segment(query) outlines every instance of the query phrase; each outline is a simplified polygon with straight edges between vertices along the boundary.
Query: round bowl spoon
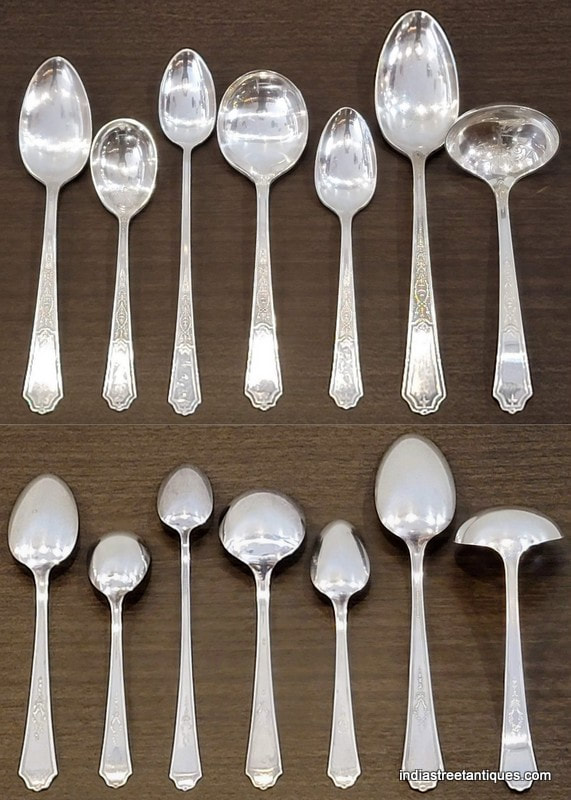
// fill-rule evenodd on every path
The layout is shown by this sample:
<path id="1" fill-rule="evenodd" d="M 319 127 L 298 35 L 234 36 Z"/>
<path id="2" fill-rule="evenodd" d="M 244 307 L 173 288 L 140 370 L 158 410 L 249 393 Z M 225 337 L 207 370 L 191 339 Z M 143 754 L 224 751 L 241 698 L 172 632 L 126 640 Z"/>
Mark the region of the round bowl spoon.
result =
<path id="1" fill-rule="evenodd" d="M 322 203 L 338 216 L 341 224 L 341 250 L 335 343 L 329 394 L 338 406 L 345 409 L 353 408 L 364 394 L 360 363 L 355 300 L 352 246 L 352 221 L 355 214 L 369 203 L 375 191 L 377 176 L 376 156 L 370 130 L 364 118 L 354 109 L 345 107 L 338 110 L 330 119 L 323 130 L 317 150 L 314 176 L 317 193 Z"/>
<path id="2" fill-rule="evenodd" d="M 191 163 L 192 149 L 208 138 L 214 127 L 216 116 L 216 102 L 214 82 L 211 73 L 201 56 L 193 50 L 185 48 L 174 55 L 165 69 L 159 92 L 159 117 L 162 129 L 166 136 L 183 150 L 180 270 L 176 328 L 168 400 L 177 413 L 187 415 L 193 413 L 201 402 L 201 393 L 194 324 L 191 266 Z"/>
<path id="3" fill-rule="evenodd" d="M 110 407 L 117 411 L 126 410 L 137 396 L 134 365 L 130 304 L 129 277 L 129 225 L 132 218 L 148 203 L 155 186 L 157 166 L 157 151 L 152 135 L 144 125 L 132 119 L 118 119 L 110 122 L 100 129 L 94 139 L 91 152 L 91 174 L 96 191 L 105 208 L 117 217 L 119 224 L 119 237 L 116 278 L 110 338 L 106 370 L 102 394 Z"/>
<path id="4" fill-rule="evenodd" d="M 309 125 L 306 104 L 300 91 L 289 79 L 273 71 L 260 70 L 247 73 L 236 80 L 229 86 L 221 100 L 217 124 L 218 141 L 223 155 L 230 164 L 255 183 L 257 195 L 257 232 L 252 311 L 248 355 L 245 380 L 245 394 L 256 408 L 267 410 L 274 407 L 282 393 L 282 385 L 273 297 L 270 252 L 269 217 L 269 193 L 271 182 L 293 167 L 300 157 L 306 145 Z"/>
<path id="5" fill-rule="evenodd" d="M 198 469 L 190 465 L 182 465 L 169 474 L 164 480 L 159 490 L 157 505 L 159 517 L 168 528 L 177 532 L 181 542 L 181 642 L 177 710 L 169 776 L 179 790 L 188 790 L 193 788 L 202 776 L 196 721 L 192 660 L 191 613 L 191 562 L 190 539 L 194 530 L 205 525 L 211 516 L 213 508 L 213 496 L 209 479 Z"/>
<path id="6" fill-rule="evenodd" d="M 451 158 L 467 171 L 488 183 L 496 198 L 499 245 L 499 312 L 497 350 L 493 394 L 503 411 L 513 414 L 523 409 L 533 392 L 519 296 L 509 213 L 509 193 L 514 184 L 523 177 L 545 165 L 555 154 L 559 145 L 559 134 L 553 122 L 541 112 L 517 105 L 490 105 L 464 113 L 451 128 L 446 139 L 446 147 Z"/>
<path id="7" fill-rule="evenodd" d="M 221 524 L 219 533 L 222 544 L 229 553 L 251 569 L 256 583 L 257 607 L 257 633 L 256 658 L 250 730 L 245 769 L 246 774 L 257 788 L 266 789 L 274 785 L 282 773 L 282 766 L 273 691 L 270 638 L 270 583 L 272 571 L 278 562 L 292 554 L 301 544 L 305 535 L 304 515 L 294 502 L 280 493 L 272 491 L 250 491 L 233 500 Z"/>

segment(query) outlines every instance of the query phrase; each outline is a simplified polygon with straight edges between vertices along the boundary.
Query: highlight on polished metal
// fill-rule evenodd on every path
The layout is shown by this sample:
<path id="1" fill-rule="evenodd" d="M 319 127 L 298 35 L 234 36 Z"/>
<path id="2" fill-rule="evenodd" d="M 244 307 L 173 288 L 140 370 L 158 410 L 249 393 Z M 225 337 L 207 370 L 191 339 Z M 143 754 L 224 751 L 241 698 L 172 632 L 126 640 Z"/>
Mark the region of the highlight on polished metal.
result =
<path id="1" fill-rule="evenodd" d="M 274 406 L 283 392 L 274 307 L 270 252 L 269 213 L 269 190 L 272 182 L 295 165 L 304 150 L 308 135 L 308 112 L 301 92 L 289 79 L 273 71 L 260 70 L 247 73 L 234 81 L 225 92 L 220 104 L 217 123 L 217 131 L 220 148 L 227 161 L 255 183 L 257 196 L 257 232 L 252 311 L 248 355 L 245 380 L 245 394 L 256 408 L 267 410 Z"/>
<path id="2" fill-rule="evenodd" d="M 181 635 L 178 695 L 175 727 L 169 776 L 177 788 L 184 791 L 193 788 L 202 776 L 196 721 L 192 659 L 191 608 L 191 535 L 196 529 L 205 525 L 211 517 L 213 508 L 213 496 L 210 483 L 206 475 L 198 468 L 185 464 L 172 471 L 161 484 L 157 501 L 157 510 L 162 523 L 179 534 L 181 546 Z"/>
<path id="3" fill-rule="evenodd" d="M 376 154 L 370 130 L 364 118 L 352 108 L 344 107 L 335 112 L 326 125 L 322 133 L 316 154 L 314 178 L 317 193 L 322 203 L 338 216 L 341 224 L 341 246 L 337 314 L 332 372 L 330 381 L 329 394 L 338 406 L 345 409 L 353 408 L 363 395 L 363 387 L 359 351 L 353 268 L 352 237 L 352 221 L 355 214 L 369 203 L 375 191 L 377 176 Z"/>
<path id="4" fill-rule="evenodd" d="M 33 76 L 27 88 L 22 105 L 19 123 L 19 148 L 24 165 L 31 175 L 46 186 L 46 202 L 43 243 L 35 313 L 28 361 L 22 394 L 32 411 L 42 414 L 53 411 L 63 396 L 63 389 L 59 337 L 57 281 L 57 211 L 60 188 L 79 174 L 87 164 L 92 135 L 91 111 L 84 86 L 75 68 L 63 57 L 55 56 L 42 63 Z"/>
<path id="5" fill-rule="evenodd" d="M 503 718 L 500 761 L 499 770 L 504 773 L 534 774 L 537 770 L 527 712 L 519 617 L 518 584 L 518 571 L 521 557 L 530 547 L 562 538 L 561 532 L 553 521 L 536 511 L 520 508 L 494 508 L 479 513 L 464 523 L 457 532 L 455 541 L 460 544 L 483 546 L 495 550 L 503 560 L 505 573 L 506 593 L 506 627 Z M 507 785 L 513 790 L 523 791 L 531 787 L 533 779 L 506 778 Z"/>
<path id="6" fill-rule="evenodd" d="M 444 769 L 437 728 L 433 699 L 424 609 L 423 566 L 425 550 L 428 542 L 448 527 L 454 514 L 456 502 L 455 484 L 448 463 L 440 450 L 425 437 L 414 435 L 405 435 L 396 440 L 386 452 L 378 469 L 375 488 L 376 509 L 383 526 L 405 542 L 410 553 L 412 597 L 408 703 L 407 722 L 402 767 L 407 773 L 424 772 L 436 772 Z M 409 779 L 409 784 L 414 790 L 425 791 L 436 787 L 437 780 Z"/>
<path id="7" fill-rule="evenodd" d="M 111 409 L 118 411 L 127 410 L 137 395 L 134 365 L 133 340 L 131 321 L 129 279 L 129 225 L 131 220 L 148 202 L 154 190 L 157 170 L 157 153 L 155 143 L 149 130 L 138 121 L 130 119 L 117 119 L 108 123 L 100 129 L 93 141 L 90 160 L 93 183 L 99 197 L 105 208 L 117 217 L 119 224 L 118 250 L 114 299 L 106 370 L 102 395 Z"/>
<path id="8" fill-rule="evenodd" d="M 513 414 L 522 410 L 533 394 L 533 390 L 523 325 L 513 247 L 509 211 L 509 195 L 512 187 L 518 180 L 545 165 L 558 152 L 559 134 L 554 124 L 546 115 L 532 109 L 516 105 L 489 105 L 469 111 L 461 116 L 451 128 L 446 138 L 446 147 L 449 154 L 461 167 L 489 184 L 496 198 L 499 247 L 499 309 L 497 350 L 494 381 L 492 393 L 503 411 Z"/>
<path id="9" fill-rule="evenodd" d="M 351 597 L 364 589 L 370 578 L 370 565 L 365 547 L 350 524 L 343 520 L 336 520 L 325 527 L 318 540 L 312 558 L 310 572 L 313 585 L 331 601 L 334 610 L 336 630 L 335 682 L 328 768 L 327 774 L 338 788 L 347 788 L 353 785 L 361 773 L 361 769 L 357 747 L 352 704 L 347 635 L 348 604 Z"/>
<path id="10" fill-rule="evenodd" d="M 109 787 L 116 788 L 124 785 L 132 773 L 132 766 L 129 743 L 124 680 L 122 630 L 122 612 L 124 597 L 142 583 L 150 564 L 150 554 L 142 541 L 132 533 L 116 532 L 103 536 L 93 550 L 89 565 L 89 577 L 94 587 L 108 599 L 111 613 L 111 641 L 106 715 L 99 773 Z"/>
<path id="11" fill-rule="evenodd" d="M 36 588 L 36 621 L 33 657 L 26 724 L 19 768 L 19 774 L 28 789 L 36 791 L 48 788 L 58 773 L 53 730 L 50 682 L 48 627 L 49 581 L 51 570 L 66 561 L 71 555 L 77 542 L 79 522 L 77 506 L 71 490 L 64 481 L 54 475 L 46 474 L 39 476 L 26 486 L 15 503 L 8 526 L 8 541 L 12 556 L 32 572 Z"/>
<path id="12" fill-rule="evenodd" d="M 426 11 L 415 10 L 404 14 L 389 32 L 380 54 L 376 76 L 375 93 L 376 114 L 383 136 L 393 147 L 409 157 L 412 163 L 414 196 L 411 281 L 405 362 L 401 394 L 413 411 L 423 415 L 437 411 L 446 396 L 446 390 L 440 353 L 430 257 L 425 184 L 425 163 L 430 154 L 444 145 L 447 132 L 458 116 L 459 104 L 458 76 L 452 49 L 440 24 Z"/>
<path id="13" fill-rule="evenodd" d="M 194 321 L 191 263 L 191 164 L 192 150 L 208 138 L 214 127 L 216 116 L 216 102 L 214 82 L 211 73 L 201 56 L 193 50 L 185 48 L 174 55 L 165 70 L 160 87 L 158 113 L 163 132 L 173 143 L 181 147 L 183 152 L 180 259 L 180 268 L 177 316 L 168 401 L 176 412 L 182 415 L 193 414 L 201 402 L 201 394 Z"/>
<path id="14" fill-rule="evenodd" d="M 250 729 L 245 772 L 256 788 L 266 789 L 274 785 L 283 771 L 273 692 L 270 635 L 270 584 L 272 572 L 278 562 L 294 553 L 300 547 L 305 535 L 305 523 L 302 511 L 292 500 L 279 492 L 262 490 L 247 492 L 234 499 L 221 523 L 219 533 L 222 544 L 227 551 L 250 568 L 256 584 L 257 626 L 256 658 Z"/>

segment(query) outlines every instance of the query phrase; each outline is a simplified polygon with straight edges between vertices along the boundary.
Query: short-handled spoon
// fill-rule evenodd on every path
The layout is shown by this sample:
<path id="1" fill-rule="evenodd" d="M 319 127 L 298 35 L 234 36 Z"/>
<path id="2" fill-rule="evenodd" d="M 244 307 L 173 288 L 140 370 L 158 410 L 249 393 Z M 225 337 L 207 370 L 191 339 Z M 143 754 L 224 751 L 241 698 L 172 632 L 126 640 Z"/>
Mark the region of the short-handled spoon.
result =
<path id="1" fill-rule="evenodd" d="M 36 587 L 36 620 L 34 650 L 26 725 L 19 769 L 19 773 L 28 788 L 37 791 L 47 788 L 58 773 L 52 722 L 48 635 L 48 601 L 50 571 L 70 557 L 77 542 L 79 521 L 75 499 L 67 484 L 54 475 L 45 474 L 34 479 L 19 495 L 9 520 L 8 539 L 12 555 L 32 572 Z"/>
<path id="2" fill-rule="evenodd" d="M 43 244 L 34 321 L 28 362 L 22 395 L 32 411 L 42 414 L 53 411 L 63 396 L 58 319 L 57 272 L 57 208 L 60 188 L 82 171 L 88 160 L 92 134 L 92 126 L 90 106 L 82 81 L 73 66 L 64 58 L 58 56 L 47 59 L 36 71 L 29 84 L 22 105 L 19 126 L 19 146 L 22 159 L 29 173 L 46 186 L 46 203 Z"/>
<path id="3" fill-rule="evenodd" d="M 293 167 L 300 157 L 306 145 L 309 125 L 306 104 L 300 91 L 289 79 L 275 72 L 262 70 L 250 72 L 235 80 L 226 91 L 220 103 L 217 125 L 218 140 L 223 155 L 230 164 L 255 183 L 257 196 L 257 232 L 252 311 L 248 355 L 245 380 L 245 394 L 256 408 L 267 410 L 274 407 L 282 393 L 282 384 L 273 296 L 270 253 L 269 212 L 269 194 L 271 182 Z"/>
<path id="4" fill-rule="evenodd" d="M 175 337 L 168 400 L 176 412 L 183 415 L 192 414 L 201 402 L 201 394 L 194 323 L 191 265 L 191 162 L 192 150 L 210 136 L 216 120 L 216 103 L 214 82 L 210 72 L 201 55 L 186 47 L 174 55 L 167 66 L 162 79 L 159 95 L 159 118 L 163 132 L 174 143 L 182 148 L 183 156 L 180 265 L 178 304 Z"/>
<path id="5" fill-rule="evenodd" d="M 123 661 L 122 624 L 122 611 L 124 598 L 142 583 L 150 564 L 150 554 L 141 540 L 130 532 L 117 532 L 104 535 L 93 549 L 89 565 L 89 577 L 93 586 L 107 598 L 111 613 L 111 641 L 106 715 L 99 773 L 109 787 L 117 788 L 125 784 L 132 773 L 126 706 Z"/>
<path id="6" fill-rule="evenodd" d="M 157 151 L 152 135 L 144 125 L 132 119 L 118 119 L 110 122 L 100 129 L 94 139 L 91 152 L 91 174 L 96 191 L 105 208 L 117 217 L 119 224 L 118 256 L 110 338 L 105 376 L 102 395 L 112 410 L 119 411 L 126 410 L 137 396 L 135 376 L 130 304 L 129 275 L 129 225 L 132 218 L 148 203 L 155 186 L 157 167 Z"/>
<path id="7" fill-rule="evenodd" d="M 415 10 L 406 13 L 397 21 L 387 36 L 380 55 L 376 76 L 375 95 L 376 113 L 383 136 L 393 147 L 409 157 L 412 163 L 414 195 L 411 281 L 405 362 L 402 387 L 402 396 L 414 412 L 424 415 L 436 411 L 447 395 L 440 353 L 430 259 L 425 184 L 425 163 L 431 153 L 443 146 L 448 129 L 458 116 L 459 94 L 457 71 L 453 53 L 444 31 L 435 19 L 425 11 Z"/>
<path id="8" fill-rule="evenodd" d="M 559 133 L 551 120 L 539 111 L 516 105 L 490 105 L 464 113 L 451 128 L 446 139 L 446 147 L 451 158 L 467 171 L 480 178 L 490 186 L 496 199 L 499 246 L 499 309 L 497 350 L 493 394 L 503 411 L 513 414 L 523 409 L 533 392 L 519 296 L 509 213 L 509 192 L 517 181 L 546 164 L 555 154 L 559 145 Z"/>
<path id="9" fill-rule="evenodd" d="M 537 769 L 527 712 L 519 616 L 518 585 L 518 570 L 521 557 L 530 547 L 561 538 L 561 531 L 550 519 L 537 512 L 520 508 L 496 508 L 481 512 L 464 523 L 456 533 L 456 543 L 483 546 L 495 550 L 503 560 L 506 586 L 506 628 L 503 719 L 500 763 L 499 770 L 503 773 L 520 773 L 520 778 L 506 778 L 506 783 L 511 789 L 522 791 L 531 787 L 533 779 L 524 775 L 535 773 Z"/>
<path id="10" fill-rule="evenodd" d="M 364 394 L 360 362 L 354 284 L 352 244 L 352 221 L 355 214 L 369 203 L 375 191 L 377 175 L 376 155 L 370 130 L 364 118 L 354 109 L 345 107 L 338 110 L 330 119 L 323 130 L 317 150 L 314 176 L 316 189 L 321 202 L 339 216 L 341 226 L 341 247 L 337 315 L 333 362 L 329 393 L 338 406 L 345 409 L 353 408 Z"/>
<path id="11" fill-rule="evenodd" d="M 196 721 L 192 661 L 191 614 L 191 555 L 190 548 L 192 532 L 207 523 L 213 511 L 213 496 L 209 479 L 198 469 L 190 465 L 182 465 L 168 475 L 160 487 L 157 503 L 159 517 L 166 526 L 179 534 L 181 545 L 181 635 L 178 697 L 174 737 L 169 777 L 180 790 L 192 789 L 202 776 Z"/>
<path id="12" fill-rule="evenodd" d="M 405 542 L 410 553 L 412 594 L 408 705 L 407 720 L 402 770 L 410 774 L 418 770 L 424 772 L 437 772 L 443 768 L 433 700 L 424 608 L 423 573 L 424 554 L 428 542 L 449 526 L 455 511 L 455 485 L 448 463 L 439 449 L 426 438 L 414 434 L 398 438 L 385 453 L 378 470 L 375 489 L 376 509 L 383 526 Z M 409 778 L 410 787 L 422 791 L 434 788 L 438 781 Z"/>
<path id="13" fill-rule="evenodd" d="M 322 593 L 329 598 L 334 608 L 336 628 L 336 657 L 334 698 L 328 768 L 328 775 L 337 787 L 346 788 L 354 784 L 361 772 L 355 733 L 351 692 L 347 635 L 348 604 L 351 597 L 365 588 L 370 576 L 370 564 L 365 548 L 349 523 L 338 519 L 326 526 L 320 535 L 312 558 L 310 572 L 313 584 Z"/>
<path id="14" fill-rule="evenodd" d="M 233 500 L 221 524 L 219 533 L 222 544 L 229 553 L 251 569 L 256 583 L 257 621 L 256 658 L 250 729 L 245 769 L 246 774 L 257 788 L 266 789 L 274 785 L 283 771 L 275 710 L 272 675 L 270 636 L 270 584 L 272 571 L 278 562 L 294 553 L 302 543 L 305 535 L 304 517 L 298 506 L 286 496 L 274 491 L 250 491 Z"/>

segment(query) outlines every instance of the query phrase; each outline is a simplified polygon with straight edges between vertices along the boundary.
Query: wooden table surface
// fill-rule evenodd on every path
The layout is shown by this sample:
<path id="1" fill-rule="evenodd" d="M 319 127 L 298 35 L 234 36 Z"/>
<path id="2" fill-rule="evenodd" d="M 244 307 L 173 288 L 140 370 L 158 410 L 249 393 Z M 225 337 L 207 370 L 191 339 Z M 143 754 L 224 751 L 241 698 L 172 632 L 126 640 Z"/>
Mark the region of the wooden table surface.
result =
<path id="1" fill-rule="evenodd" d="M 570 7 L 562 4 L 433 1 L 429 9 L 443 23 L 458 61 L 462 110 L 497 100 L 531 105 L 554 117 L 564 142 L 555 160 L 514 189 L 512 209 L 517 265 L 535 393 L 524 413 L 508 418 L 491 397 L 497 317 L 497 244 L 493 198 L 487 186 L 459 170 L 442 151 L 430 160 L 427 171 L 432 262 L 448 397 L 437 415 L 420 419 L 400 399 L 410 269 L 411 165 L 383 142 L 374 115 L 373 83 L 378 53 L 389 27 L 408 6 L 393 2 L 228 2 L 49 2 L 5 0 L 0 28 L 3 134 L 0 138 L 0 217 L 2 221 L 2 268 L 0 272 L 0 529 L 5 532 L 13 501 L 38 472 L 55 472 L 71 484 L 81 512 L 80 550 L 72 565 L 52 585 L 50 625 L 54 714 L 60 773 L 48 794 L 56 800 L 93 800 L 112 795 L 97 774 L 106 689 L 109 623 L 107 610 L 91 591 L 86 572 L 87 551 L 100 535 L 113 529 L 131 529 L 145 538 L 153 554 L 152 574 L 146 592 L 125 614 L 125 654 L 134 775 L 119 796 L 141 800 L 178 796 L 168 777 L 178 664 L 179 608 L 178 544 L 163 531 L 155 513 L 156 491 L 164 475 L 182 461 L 192 461 L 210 474 L 216 498 L 215 522 L 194 548 L 193 608 L 196 691 L 204 778 L 191 795 L 199 800 L 243 800 L 260 796 L 244 775 L 254 651 L 255 608 L 252 579 L 225 557 L 217 536 L 218 516 L 236 494 L 262 484 L 295 496 L 306 512 L 309 535 L 302 556 L 275 577 L 272 624 L 275 688 L 285 773 L 271 794 L 279 800 L 340 797 L 326 775 L 332 688 L 334 635 L 332 613 L 311 588 L 308 571 L 312 546 L 321 528 L 333 518 L 348 518 L 363 535 L 373 564 L 370 591 L 350 614 L 354 703 L 363 775 L 349 795 L 357 800 L 414 796 L 398 779 L 405 724 L 408 656 L 409 568 L 405 550 L 380 528 L 373 502 L 374 473 L 385 448 L 402 432 L 424 432 L 444 450 L 456 478 L 459 508 L 449 532 L 429 553 L 426 566 L 428 626 L 435 698 L 445 764 L 449 769 L 496 769 L 501 729 L 504 615 L 502 569 L 494 554 L 457 547 L 452 540 L 457 524 L 488 505 L 531 505 L 550 515 L 571 535 L 568 477 L 571 471 L 569 217 L 571 96 L 566 86 Z M 274 68 L 291 78 L 305 94 L 311 125 L 308 147 L 298 166 L 274 186 L 271 202 L 274 284 L 285 392 L 276 409 L 264 414 L 252 408 L 243 394 L 255 237 L 255 194 L 252 185 L 224 162 L 214 137 L 194 152 L 193 163 L 193 269 L 203 404 L 192 418 L 178 417 L 166 403 L 178 283 L 181 152 L 162 135 L 156 113 L 159 80 L 170 56 L 185 44 L 199 50 L 213 71 L 219 99 L 230 81 L 250 68 Z M 31 414 L 21 396 L 36 293 L 43 219 L 44 189 L 26 173 L 18 154 L 18 112 L 28 80 L 41 61 L 56 53 L 68 57 L 80 72 L 90 98 L 95 129 L 119 115 L 138 118 L 154 131 L 159 151 L 159 181 L 151 203 L 133 223 L 131 241 L 132 301 L 139 396 L 129 411 L 116 415 L 101 398 L 114 282 L 117 224 L 97 199 L 87 170 L 62 191 L 59 218 L 59 294 L 65 398 L 48 418 Z M 375 199 L 355 222 L 355 262 L 365 397 L 356 409 L 344 413 L 327 397 L 338 280 L 338 220 L 319 203 L 312 183 L 315 150 L 324 122 L 343 104 L 361 110 L 374 132 L 380 173 Z M 531 553 L 521 568 L 521 608 L 529 708 L 538 764 L 554 778 L 531 789 L 535 798 L 567 800 L 569 794 L 571 566 L 567 539 Z M 15 800 L 30 796 L 17 774 L 27 697 L 33 633 L 33 582 L 10 558 L 5 535 L 0 539 L 0 797 Z M 449 783 L 438 786 L 438 798 L 492 798 L 509 793 L 504 785 Z"/>

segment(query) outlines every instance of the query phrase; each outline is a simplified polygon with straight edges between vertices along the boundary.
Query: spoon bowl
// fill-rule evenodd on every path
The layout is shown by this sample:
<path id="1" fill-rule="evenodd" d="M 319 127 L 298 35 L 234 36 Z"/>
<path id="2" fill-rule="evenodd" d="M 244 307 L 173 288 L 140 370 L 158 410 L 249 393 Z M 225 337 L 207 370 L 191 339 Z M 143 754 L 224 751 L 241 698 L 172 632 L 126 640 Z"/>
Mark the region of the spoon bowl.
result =
<path id="1" fill-rule="evenodd" d="M 524 552 L 533 546 L 562 538 L 562 533 L 552 520 L 538 512 L 522 508 L 495 508 L 480 513 L 466 521 L 459 529 L 455 538 L 456 543 L 488 547 L 493 549 L 503 558 L 510 555 Z"/>
<path id="2" fill-rule="evenodd" d="M 355 533 L 353 526 L 343 520 L 336 520 L 325 527 L 318 540 L 312 558 L 310 568 L 311 579 L 316 589 L 334 602 L 348 601 L 350 597 L 363 590 L 369 581 L 370 573 L 370 562 L 362 541 Z"/>
<path id="3" fill-rule="evenodd" d="M 157 508 L 160 519 L 165 525 L 181 534 L 191 531 L 206 524 L 212 515 L 213 505 L 213 494 L 209 480 L 202 471 L 191 465 L 186 464 L 180 466 L 171 472 L 163 481 L 158 493 Z"/>
<path id="4" fill-rule="evenodd" d="M 112 603 L 118 603 L 130 592 L 134 590 L 142 581 L 146 575 L 150 564 L 150 555 L 146 547 L 139 537 L 127 532 L 117 532 L 105 535 L 99 541 L 92 552 L 89 568 L 89 577 L 94 587 Z"/>
<path id="5" fill-rule="evenodd" d="M 172 142 L 184 149 L 192 149 L 207 139 L 213 130 L 216 118 L 216 102 L 214 82 L 211 73 L 202 57 L 196 52 L 188 48 L 184 48 L 174 55 L 167 67 L 162 79 L 159 95 L 159 118 L 163 132 Z"/>

